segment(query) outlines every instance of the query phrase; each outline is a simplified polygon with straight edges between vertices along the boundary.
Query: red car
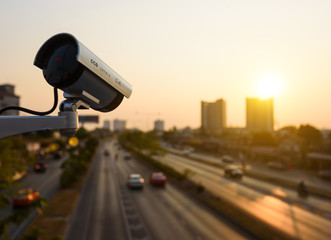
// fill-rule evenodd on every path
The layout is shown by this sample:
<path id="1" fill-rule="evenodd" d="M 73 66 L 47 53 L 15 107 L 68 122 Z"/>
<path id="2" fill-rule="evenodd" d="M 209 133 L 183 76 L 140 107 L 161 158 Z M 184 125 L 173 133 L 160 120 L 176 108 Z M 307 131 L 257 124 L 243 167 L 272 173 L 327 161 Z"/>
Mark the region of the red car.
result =
<path id="1" fill-rule="evenodd" d="M 167 181 L 167 179 L 165 175 L 161 172 L 156 172 L 152 173 L 152 174 L 150 178 L 150 183 L 155 186 L 162 186 L 164 187 Z"/>
<path id="2" fill-rule="evenodd" d="M 13 198 L 13 207 L 26 207 L 31 206 L 34 201 L 39 197 L 39 192 L 36 191 L 32 189 L 22 189 L 18 191 L 18 195 Z"/>
<path id="3" fill-rule="evenodd" d="M 37 172 L 45 172 L 47 168 L 48 167 L 46 163 L 40 162 L 35 164 L 34 165 L 34 171 Z"/>

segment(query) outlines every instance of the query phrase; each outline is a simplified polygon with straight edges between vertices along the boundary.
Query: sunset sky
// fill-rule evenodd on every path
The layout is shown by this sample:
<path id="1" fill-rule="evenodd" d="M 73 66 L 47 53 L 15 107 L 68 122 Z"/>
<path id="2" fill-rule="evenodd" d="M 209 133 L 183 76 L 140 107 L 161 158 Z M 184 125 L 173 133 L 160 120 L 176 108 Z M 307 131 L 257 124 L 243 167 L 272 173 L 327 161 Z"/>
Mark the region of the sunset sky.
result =
<path id="1" fill-rule="evenodd" d="M 15 93 L 21 97 L 21 106 L 42 111 L 49 110 L 53 103 L 52 87 L 44 80 L 41 70 L 33 65 L 34 58 L 41 45 L 52 36 L 58 33 L 67 32 L 73 35 L 132 85 L 133 93 L 129 99 L 125 98 L 118 108 L 108 113 L 101 113 L 90 110 L 79 110 L 80 115 L 99 114 L 101 120 L 127 119 L 128 127 L 138 127 L 144 130 L 152 128 L 154 119 L 164 119 L 166 130 L 175 126 L 179 128 L 188 126 L 195 128 L 200 127 L 200 101 L 214 101 L 222 97 L 227 103 L 227 126 L 232 127 L 245 127 L 245 97 L 270 97 L 271 93 L 275 99 L 275 129 L 288 125 L 310 124 L 319 128 L 331 128 L 331 0 L 280 0 L 276 1 L 256 0 L 233 0 L 229 1 L 213 0 L 198 1 L 190 0 L 167 0 L 75 1 L 61 0 L 53 1 L 38 0 L 22 1 L 0 1 L 0 51 L 3 55 L 0 59 L 0 84 L 8 83 L 16 85 Z"/>

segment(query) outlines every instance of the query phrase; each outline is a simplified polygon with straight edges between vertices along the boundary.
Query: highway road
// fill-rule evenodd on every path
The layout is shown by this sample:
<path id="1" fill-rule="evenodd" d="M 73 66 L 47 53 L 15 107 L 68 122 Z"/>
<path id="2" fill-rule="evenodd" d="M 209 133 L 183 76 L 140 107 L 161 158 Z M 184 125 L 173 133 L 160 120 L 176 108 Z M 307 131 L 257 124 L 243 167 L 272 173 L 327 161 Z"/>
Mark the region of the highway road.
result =
<path id="1" fill-rule="evenodd" d="M 308 209 L 313 212 L 317 212 L 321 215 L 327 218 L 331 219 L 331 199 L 324 198 L 312 195 L 312 194 L 307 198 L 303 198 L 298 196 L 297 191 L 284 187 L 266 182 L 262 181 L 258 179 L 247 176 L 245 176 L 241 181 L 237 181 L 238 184 L 244 185 L 250 188 L 258 191 L 272 196 L 295 205 Z M 179 156 L 175 156 L 168 155 L 170 162 L 172 158 L 180 169 L 184 168 L 189 164 L 192 168 L 198 169 L 199 172 L 202 168 L 206 171 L 218 176 L 223 176 L 224 172 L 223 168 L 211 166 L 202 162 L 196 161 L 192 161 L 192 159 L 186 157 L 182 158 Z M 276 171 L 267 169 L 263 171 L 266 175 L 270 173 L 274 174 Z M 210 156 L 206 156 L 206 160 L 216 162 L 215 158 L 211 158 Z M 299 182 L 300 179 L 295 179 L 296 176 L 292 176 L 294 182 Z M 199 158 L 203 159 L 204 155 L 199 154 Z M 234 165 L 238 164 L 240 168 L 242 164 L 234 162 Z M 281 172 L 278 171 L 279 177 L 283 176 Z M 160 159 L 164 162 L 165 160 Z M 220 161 L 218 159 L 218 164 Z M 181 165 L 182 167 L 178 166 Z"/>
<path id="2" fill-rule="evenodd" d="M 32 188 L 39 192 L 42 197 L 49 199 L 54 195 L 57 190 L 59 186 L 59 182 L 60 176 L 62 171 L 60 167 L 64 158 L 56 160 L 52 158 L 47 159 L 43 160 L 48 166 L 46 172 L 40 173 L 35 173 L 30 165 L 29 167 L 28 174 L 20 181 L 25 188 Z M 33 218 L 37 215 L 35 211 L 31 211 L 29 218 L 24 221 L 20 226 L 10 225 L 8 233 L 11 238 L 16 239 L 28 225 L 32 222 Z M 14 211 L 11 207 L 5 210 L 1 213 L 5 215 L 10 211 Z"/>
<path id="3" fill-rule="evenodd" d="M 83 189 L 65 237 L 69 240 L 77 239 L 81 240 L 94 239 L 127 239 L 131 240 L 136 239 L 195 239 L 199 240 L 206 239 L 256 239 L 253 235 L 235 225 L 229 220 L 215 213 L 210 209 L 179 190 L 168 181 L 166 188 L 157 188 L 150 185 L 148 180 L 152 170 L 134 159 L 124 160 L 125 151 L 119 148 L 115 141 L 109 141 L 99 147 L 94 161 L 90 169 Z M 127 176 L 132 173 L 140 173 L 145 179 L 145 187 L 141 190 L 132 190 L 127 188 Z M 106 148 L 111 153 L 109 157 L 103 154 Z M 117 153 L 118 158 L 114 158 Z"/>
<path id="4" fill-rule="evenodd" d="M 331 209 L 330 200 L 308 197 L 308 199 L 302 199 L 297 196 L 295 192 L 281 187 L 244 176 L 242 180 L 236 180 L 225 178 L 222 169 L 194 161 L 182 156 L 171 154 L 164 155 L 155 158 L 169 165 L 182 172 L 190 168 L 191 173 L 190 178 L 198 183 L 200 183 L 209 190 L 221 198 L 233 202 L 236 206 L 276 228 L 295 238 L 302 239 L 329 239 L 331 235 Z"/>

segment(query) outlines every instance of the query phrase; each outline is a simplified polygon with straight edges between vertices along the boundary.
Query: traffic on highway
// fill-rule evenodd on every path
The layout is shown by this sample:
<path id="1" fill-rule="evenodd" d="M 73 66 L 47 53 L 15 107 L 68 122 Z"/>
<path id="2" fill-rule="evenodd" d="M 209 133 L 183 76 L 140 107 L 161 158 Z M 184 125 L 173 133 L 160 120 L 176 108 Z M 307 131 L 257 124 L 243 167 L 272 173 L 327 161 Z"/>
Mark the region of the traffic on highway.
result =
<path id="1" fill-rule="evenodd" d="M 71 220 L 65 239 L 173 239 L 256 239 L 255 235 L 236 224 L 230 219 L 198 201 L 176 187 L 176 184 L 170 181 L 164 181 L 162 176 L 159 172 L 153 177 L 153 173 L 158 171 L 132 157 L 126 158 L 127 152 L 120 147 L 116 141 L 107 141 L 99 148 L 86 180 L 81 196 Z M 130 176 L 139 179 L 134 182 L 133 189 L 128 183 Z M 156 185 L 154 178 L 162 179 Z M 144 179 L 143 183 L 138 184 L 140 177 Z M 106 149 L 109 155 L 104 154 Z M 155 186 L 159 184 L 163 187 Z"/>
<path id="2" fill-rule="evenodd" d="M 299 239 L 326 239 L 330 236 L 331 218 L 331 203 L 329 198 L 316 196 L 311 196 L 304 198 L 298 195 L 296 189 L 290 189 L 283 186 L 264 181 L 244 175 L 239 179 L 234 177 L 229 178 L 223 168 L 212 166 L 198 160 L 209 159 L 210 161 L 212 157 L 192 154 L 192 157 L 177 150 L 171 150 L 172 153 L 162 156 L 155 156 L 156 159 L 175 168 L 180 171 L 185 171 L 190 170 L 192 179 L 202 185 L 217 196 L 230 202 L 236 207 L 250 214 L 256 221 L 260 220 L 278 231 L 283 232 L 290 238 Z M 212 160 L 220 162 L 215 156 Z M 236 163 L 238 168 L 241 163 Z M 235 163 L 231 162 L 232 166 Z"/>
<path id="3" fill-rule="evenodd" d="M 307 197 L 300 197 L 296 190 L 291 188 L 246 175 L 239 162 L 234 159 L 223 161 L 218 158 L 191 151 L 189 153 L 170 148 L 166 154 L 156 154 L 152 157 L 157 161 L 171 167 L 177 171 L 186 174 L 187 178 L 202 188 L 202 194 L 192 194 L 179 186 L 177 182 L 159 169 L 148 164 L 123 148 L 114 138 L 100 143 L 91 165 L 74 211 L 68 222 L 64 239 L 124 239 L 267 239 L 273 239 L 272 235 L 286 239 L 328 239 L 331 233 L 331 201 L 327 197 L 311 194 Z M 59 187 L 59 179 L 61 172 L 61 165 L 65 157 L 61 157 L 43 160 L 43 166 L 33 165 L 25 178 L 21 180 L 26 190 L 32 190 L 49 200 Z M 19 226 L 10 225 L 9 235 L 14 239 L 18 238 L 31 223 L 36 216 L 36 211 L 31 211 L 29 218 Z M 15 201 L 16 206 L 5 210 L 14 212 L 16 208 L 31 204 L 30 195 L 25 195 L 20 199 Z M 231 211 L 223 211 L 219 208 L 203 200 L 198 196 L 205 196 L 216 200 Z M 255 227 L 263 228 L 268 235 L 264 235 Z M 253 168 L 247 164 L 247 169 Z"/>

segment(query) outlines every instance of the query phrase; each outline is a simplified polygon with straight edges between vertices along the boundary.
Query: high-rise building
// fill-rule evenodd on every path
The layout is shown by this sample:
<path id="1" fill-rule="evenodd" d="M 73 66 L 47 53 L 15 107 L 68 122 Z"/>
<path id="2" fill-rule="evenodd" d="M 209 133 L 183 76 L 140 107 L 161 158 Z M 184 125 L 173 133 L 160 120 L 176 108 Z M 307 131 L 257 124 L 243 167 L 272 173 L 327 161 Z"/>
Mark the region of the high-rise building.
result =
<path id="1" fill-rule="evenodd" d="M 19 96 L 15 95 L 14 91 L 15 87 L 14 86 L 9 84 L 4 84 L 6 85 L 0 85 L 0 109 L 2 109 L 9 106 L 19 106 Z M 17 110 L 10 110 L 3 112 L 2 116 L 3 115 L 19 115 L 19 111 Z"/>
<path id="2" fill-rule="evenodd" d="M 115 119 L 113 122 L 113 130 L 116 132 L 125 131 L 126 129 L 126 121 L 124 120 Z"/>
<path id="3" fill-rule="evenodd" d="M 226 104 L 224 100 L 223 99 L 219 99 L 214 102 L 209 102 L 201 101 L 201 126 L 203 130 L 207 133 L 216 134 L 220 134 L 226 127 Z"/>
<path id="4" fill-rule="evenodd" d="M 246 98 L 246 128 L 247 130 L 252 132 L 267 131 L 272 132 L 274 128 L 274 121 L 273 98 L 268 99 L 264 100 L 261 100 L 257 98 Z"/>
<path id="5" fill-rule="evenodd" d="M 108 120 L 104 120 L 103 124 L 103 128 L 109 130 L 110 130 L 110 121 Z"/>
<path id="6" fill-rule="evenodd" d="M 164 130 L 164 121 L 162 120 L 158 120 L 154 121 L 154 131 L 159 132 L 163 132 Z"/>

